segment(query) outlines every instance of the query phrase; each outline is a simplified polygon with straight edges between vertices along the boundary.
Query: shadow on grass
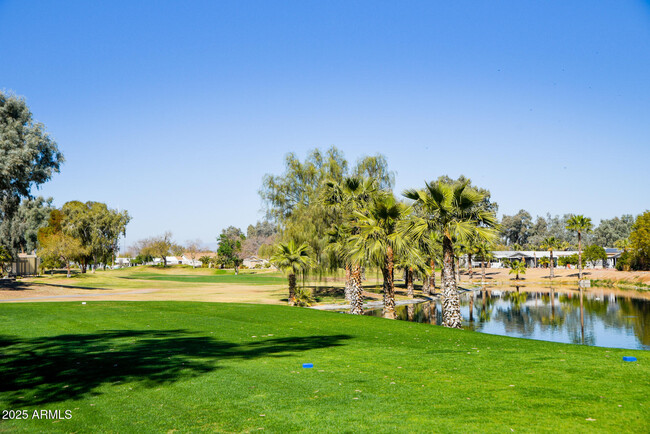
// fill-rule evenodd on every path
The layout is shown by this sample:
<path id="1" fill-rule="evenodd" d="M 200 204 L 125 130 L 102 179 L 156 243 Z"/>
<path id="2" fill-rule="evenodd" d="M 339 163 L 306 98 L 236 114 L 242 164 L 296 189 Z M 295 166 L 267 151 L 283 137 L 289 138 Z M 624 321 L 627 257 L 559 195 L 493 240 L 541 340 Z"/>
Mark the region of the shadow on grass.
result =
<path id="1" fill-rule="evenodd" d="M 73 285 L 69 285 L 48 283 L 37 281 L 24 282 L 18 280 L 12 281 L 3 279 L 3 281 L 0 281 L 0 290 L 22 291 L 34 290 L 38 286 L 57 288 L 75 289 L 98 290 L 106 290 L 112 288 L 102 288 L 87 286 Z"/>
<path id="2" fill-rule="evenodd" d="M 248 360 L 263 357 L 287 357 L 294 353 L 319 348 L 339 346 L 352 336 L 344 335 L 274 338 L 241 344 L 218 340 L 207 336 L 198 336 L 185 330 L 120 330 L 83 334 L 71 334 L 28 339 L 0 335 L 0 400 L 8 404 L 34 405 L 81 398 L 90 394 L 98 394 L 97 389 L 106 384 L 137 381 L 148 387 L 171 383 L 184 378 L 195 377 L 219 369 L 218 363 L 223 360 L 238 359 Z"/>

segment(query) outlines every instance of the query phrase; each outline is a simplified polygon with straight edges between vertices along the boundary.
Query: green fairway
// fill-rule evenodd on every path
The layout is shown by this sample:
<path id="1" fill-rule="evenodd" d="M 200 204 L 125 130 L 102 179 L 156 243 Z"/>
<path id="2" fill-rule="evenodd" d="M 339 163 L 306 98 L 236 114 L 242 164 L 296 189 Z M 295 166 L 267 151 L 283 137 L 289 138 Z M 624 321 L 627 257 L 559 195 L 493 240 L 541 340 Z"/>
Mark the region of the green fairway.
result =
<path id="1" fill-rule="evenodd" d="M 559 431 L 600 432 L 647 432 L 650 425 L 650 372 L 648 352 L 558 344 L 488 335 L 427 325 L 280 306 L 179 302 L 78 302 L 72 303 L 0 304 L 0 410 L 27 410 L 29 420 L 1 420 L 0 431 L 131 432 L 266 431 L 391 432 L 555 432 Z M 32 419 L 34 410 L 71 410 L 71 420 Z M 623 355 L 637 356 L 639 362 L 622 362 Z M 314 369 L 302 369 L 302 363 L 314 363 Z"/>
<path id="2" fill-rule="evenodd" d="M 219 274 L 209 275 L 187 274 L 175 274 L 145 273 L 141 272 L 128 277 L 122 277 L 126 279 L 136 279 L 160 281 L 182 282 L 189 283 L 228 283 L 252 285 L 260 285 L 279 284 L 286 283 L 287 279 L 279 274 L 262 273 L 258 274 L 246 273 L 241 273 L 237 275 L 233 274 Z"/>

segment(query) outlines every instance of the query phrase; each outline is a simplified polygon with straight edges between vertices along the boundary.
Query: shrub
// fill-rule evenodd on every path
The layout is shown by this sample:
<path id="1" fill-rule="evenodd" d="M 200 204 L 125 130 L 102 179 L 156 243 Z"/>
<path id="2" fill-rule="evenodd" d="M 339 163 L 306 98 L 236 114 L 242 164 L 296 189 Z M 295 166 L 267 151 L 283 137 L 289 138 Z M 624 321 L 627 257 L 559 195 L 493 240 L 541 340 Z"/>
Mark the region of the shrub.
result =
<path id="1" fill-rule="evenodd" d="M 315 301 L 312 291 L 304 288 L 296 288 L 295 295 L 295 306 L 307 307 L 311 306 Z"/>

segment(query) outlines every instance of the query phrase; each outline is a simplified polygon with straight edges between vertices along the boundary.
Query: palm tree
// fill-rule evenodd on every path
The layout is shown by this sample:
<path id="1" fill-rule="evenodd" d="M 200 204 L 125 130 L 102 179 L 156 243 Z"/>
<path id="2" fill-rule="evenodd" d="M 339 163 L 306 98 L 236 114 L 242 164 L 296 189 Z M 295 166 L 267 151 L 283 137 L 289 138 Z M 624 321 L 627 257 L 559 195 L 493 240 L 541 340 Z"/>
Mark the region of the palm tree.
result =
<path id="1" fill-rule="evenodd" d="M 383 277 L 383 293 L 384 303 L 383 316 L 394 320 L 395 314 L 394 272 L 396 254 L 400 254 L 408 249 L 408 228 L 401 223 L 411 213 L 411 208 L 397 202 L 392 195 L 380 195 L 370 203 L 365 213 L 356 211 L 358 233 L 350 236 L 351 250 L 351 258 L 363 264 L 373 264 L 380 267 Z"/>
<path id="2" fill-rule="evenodd" d="M 526 267 L 525 263 L 522 259 L 521 261 L 515 261 L 511 264 L 511 268 L 509 274 L 515 274 L 516 272 L 516 280 L 520 280 L 519 275 L 521 274 L 525 274 L 526 272 Z"/>
<path id="3" fill-rule="evenodd" d="M 414 219 L 414 234 L 418 237 L 431 232 L 436 232 L 442 235 L 443 263 L 442 289 L 443 297 L 443 325 L 452 328 L 461 328 L 460 304 L 454 272 L 454 240 L 461 242 L 466 241 L 472 238 L 487 240 L 495 236 L 494 229 L 497 225 L 496 216 L 492 213 L 479 205 L 485 196 L 475 190 L 468 187 L 468 181 L 460 183 L 446 183 L 440 182 L 425 183 L 425 190 L 408 190 L 404 192 L 404 196 L 415 201 L 417 206 L 423 211 L 424 216 Z"/>
<path id="4" fill-rule="evenodd" d="M 582 279 L 582 265 L 581 238 L 583 233 L 588 233 L 592 230 L 593 226 L 590 218 L 586 217 L 582 215 L 573 215 L 568 219 L 566 229 L 576 231 L 578 235 L 578 258 L 579 280 L 580 282 Z"/>
<path id="5" fill-rule="evenodd" d="M 299 246 L 291 239 L 288 243 L 280 242 L 277 247 L 275 255 L 271 258 L 271 262 L 286 273 L 287 273 L 289 286 L 289 296 L 288 305 L 293 306 L 296 301 L 295 297 L 296 287 L 296 274 L 304 272 L 313 266 L 313 261 L 310 255 L 311 249 L 307 243 L 303 243 Z"/>
<path id="6" fill-rule="evenodd" d="M 485 265 L 486 261 L 490 261 L 495 256 L 492 252 L 493 244 L 486 242 L 481 242 L 476 245 L 476 255 L 481 258 L 481 262 L 482 278 L 481 283 L 485 285 Z"/>
<path id="7" fill-rule="evenodd" d="M 425 261 L 421 270 L 423 277 L 423 283 L 422 287 L 423 295 L 428 295 L 435 292 L 436 281 L 435 276 L 435 268 L 436 262 L 440 260 L 441 256 L 441 239 L 438 233 L 434 232 L 430 232 L 419 237 L 415 240 L 415 246 L 418 257 Z"/>
<path id="8" fill-rule="evenodd" d="M 426 270 L 427 266 L 420 252 L 415 249 L 409 249 L 405 252 L 401 252 L 396 261 L 396 267 L 404 270 L 405 280 L 405 285 L 407 292 L 407 296 L 410 298 L 414 298 L 414 281 L 416 272 L 420 275 L 425 275 L 424 279 L 428 282 L 428 278 L 426 276 Z"/>
<path id="9" fill-rule="evenodd" d="M 546 237 L 540 247 L 544 250 L 548 250 L 550 253 L 549 263 L 550 271 L 550 278 L 553 279 L 554 277 L 554 265 L 553 250 L 555 250 L 560 246 L 560 241 L 556 237 L 552 236 L 550 237 Z"/>
<path id="10" fill-rule="evenodd" d="M 352 176 L 343 178 L 340 182 L 329 180 L 324 182 L 320 200 L 339 215 L 343 223 L 330 232 L 330 236 L 328 250 L 333 253 L 344 265 L 346 278 L 345 289 L 346 299 L 351 302 L 350 314 L 363 314 L 363 296 L 361 266 L 350 259 L 350 236 L 358 233 L 355 212 L 362 210 L 365 206 L 378 192 L 377 180 L 369 177 Z"/>

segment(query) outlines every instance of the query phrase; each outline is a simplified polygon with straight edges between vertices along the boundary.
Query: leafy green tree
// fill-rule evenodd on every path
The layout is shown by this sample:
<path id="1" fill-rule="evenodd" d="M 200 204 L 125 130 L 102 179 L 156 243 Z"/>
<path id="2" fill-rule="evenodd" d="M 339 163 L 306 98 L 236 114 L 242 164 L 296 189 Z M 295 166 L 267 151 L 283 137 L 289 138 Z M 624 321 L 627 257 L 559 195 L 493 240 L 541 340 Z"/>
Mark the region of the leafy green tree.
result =
<path id="1" fill-rule="evenodd" d="M 367 178 L 376 180 L 378 190 L 392 191 L 395 183 L 395 173 L 389 170 L 386 158 L 380 154 L 375 154 L 377 155 L 362 157 L 357 163 L 353 171 L 353 176 L 359 178 Z"/>
<path id="2" fill-rule="evenodd" d="M 454 241 L 462 242 L 474 238 L 481 240 L 490 240 L 494 238 L 495 232 L 492 228 L 498 227 L 495 213 L 486 206 L 485 195 L 469 187 L 469 180 L 463 182 L 447 183 L 441 182 L 425 184 L 425 190 L 408 190 L 404 192 L 404 196 L 415 201 L 415 205 L 421 208 L 425 216 L 414 219 L 414 234 L 419 237 L 428 232 L 438 232 L 442 235 L 443 265 L 442 289 L 443 297 L 443 325 L 447 327 L 460 328 L 461 324 L 460 305 L 454 270 Z"/>
<path id="3" fill-rule="evenodd" d="M 63 232 L 58 232 L 43 239 L 39 252 L 39 256 L 43 257 L 44 261 L 48 262 L 59 261 L 65 264 L 67 272 L 67 277 L 71 277 L 70 266 L 71 262 L 78 262 L 88 253 L 88 249 L 83 246 L 80 240 Z"/>
<path id="4" fill-rule="evenodd" d="M 206 268 L 208 267 L 210 263 L 212 258 L 209 256 L 201 256 L 199 259 L 202 265 L 202 268 Z"/>
<path id="5" fill-rule="evenodd" d="M 58 173 L 60 166 L 64 160 L 63 156 L 59 151 L 56 142 L 48 135 L 43 124 L 34 122 L 32 114 L 26 104 L 24 99 L 0 91 L 0 222 L 5 228 L 0 237 L 0 244 L 4 245 L 12 255 L 16 253 L 21 243 L 11 242 L 16 240 L 16 236 L 8 237 L 7 228 L 14 226 L 13 220 L 20 206 L 20 198 L 30 198 L 32 188 L 49 180 L 54 173 Z"/>
<path id="6" fill-rule="evenodd" d="M 528 246 L 540 246 L 548 235 L 547 222 L 545 218 L 538 215 L 534 223 L 532 224 L 530 228 L 528 240 Z"/>
<path id="7" fill-rule="evenodd" d="M 150 254 L 144 254 L 140 253 L 142 254 L 138 254 L 135 258 L 130 261 L 134 265 L 140 265 L 150 263 L 154 261 L 154 257 Z"/>
<path id="8" fill-rule="evenodd" d="M 358 232 L 350 236 L 351 250 L 351 257 L 363 264 L 374 265 L 378 266 L 381 270 L 383 278 L 383 293 L 384 303 L 383 316 L 395 320 L 395 301 L 394 276 L 395 256 L 409 250 L 410 245 L 409 232 L 409 227 L 403 224 L 412 210 L 405 205 L 396 201 L 392 195 L 381 195 L 373 199 L 365 212 L 356 211 L 358 226 Z"/>
<path id="9" fill-rule="evenodd" d="M 637 217 L 630 234 L 630 248 L 633 255 L 633 268 L 639 270 L 646 270 L 650 269 L 650 211 L 646 211 Z"/>
<path id="10" fill-rule="evenodd" d="M 249 225 L 247 229 L 246 238 L 242 244 L 242 256 L 245 257 L 256 255 L 260 256 L 259 253 L 262 246 L 266 245 L 265 249 L 273 250 L 278 234 L 276 225 L 266 220 L 262 221 L 258 221 L 255 225 Z"/>
<path id="11" fill-rule="evenodd" d="M 17 252 L 31 252 L 37 249 L 38 245 L 38 230 L 46 225 L 51 212 L 54 209 L 52 205 L 52 198 L 46 199 L 42 197 L 35 198 L 24 198 L 17 210 L 12 219 L 0 220 L 0 238 L 10 251 Z"/>
<path id="12" fill-rule="evenodd" d="M 564 256 L 558 257 L 557 262 L 559 266 L 564 266 L 573 265 L 577 266 L 579 261 L 578 254 L 572 254 L 574 255 Z"/>
<path id="13" fill-rule="evenodd" d="M 258 191 L 267 207 L 267 217 L 273 221 L 283 222 L 294 214 L 295 210 L 301 207 L 308 207 L 318 200 L 320 186 L 326 178 L 340 182 L 348 171 L 348 164 L 341 151 L 333 147 L 324 153 L 317 149 L 313 150 L 307 157 L 303 164 L 293 152 L 287 155 L 285 161 L 285 174 L 277 176 L 268 174 L 264 176 L 262 188 Z"/>
<path id="14" fill-rule="evenodd" d="M 511 263 L 509 274 L 516 274 L 516 276 L 515 280 L 520 280 L 520 274 L 525 274 L 526 272 L 526 266 L 524 261 L 515 261 Z"/>
<path id="15" fill-rule="evenodd" d="M 310 248 L 308 244 L 303 243 L 298 246 L 292 239 L 286 243 L 280 242 L 276 248 L 276 252 L 271 260 L 276 266 L 287 274 L 289 287 L 289 297 L 288 302 L 291 307 L 296 304 L 296 275 L 300 273 L 304 273 L 313 266 L 313 261 L 310 255 Z"/>
<path id="16" fill-rule="evenodd" d="M 0 245 L 0 277 L 2 277 L 6 271 L 6 270 L 10 265 L 11 264 L 12 256 L 6 248 Z"/>
<path id="17" fill-rule="evenodd" d="M 172 244 L 173 246 L 172 237 L 172 233 L 167 230 L 164 234 L 140 240 L 136 244 L 139 255 L 148 256 L 153 258 L 160 257 L 162 261 L 163 268 L 166 267 L 167 262 L 166 258 L 170 255 Z"/>
<path id="18" fill-rule="evenodd" d="M 514 245 L 512 244 L 526 245 L 531 234 L 532 218 L 528 212 L 522 209 L 517 214 L 510 216 L 504 215 L 501 221 L 501 232 L 503 235 L 504 241 L 506 245 Z M 514 248 L 514 250 L 522 250 L 518 249 Z"/>
<path id="19" fill-rule="evenodd" d="M 629 238 L 622 238 L 615 242 L 614 246 L 618 249 L 622 250 L 625 252 L 627 252 L 631 245 Z"/>
<path id="20" fill-rule="evenodd" d="M 616 246 L 616 243 L 621 240 L 629 237 L 634 221 L 634 217 L 630 214 L 619 217 L 615 217 L 611 219 L 601 220 L 597 228 L 594 230 L 591 242 L 602 247 L 609 247 Z"/>
<path id="21" fill-rule="evenodd" d="M 265 243 L 260 246 L 257 252 L 257 256 L 264 259 L 269 259 L 273 254 L 274 249 L 273 245 L 267 244 Z"/>
<path id="22" fill-rule="evenodd" d="M 85 203 L 77 201 L 70 201 L 63 205 L 62 210 L 64 217 L 62 222 L 63 232 L 80 240 L 86 252 L 85 256 L 79 258 L 82 273 L 86 272 L 87 267 L 92 264 L 94 270 L 99 263 L 106 265 L 111 262 L 118 249 L 119 237 L 125 235 L 127 225 L 131 218 L 127 211 L 120 211 L 108 208 L 104 203 L 90 201 Z"/>
<path id="23" fill-rule="evenodd" d="M 578 258 L 579 280 L 582 280 L 583 271 L 582 270 L 582 235 L 591 231 L 593 226 L 590 218 L 586 217 L 582 215 L 572 215 L 567 221 L 566 229 L 577 232 L 578 238 Z"/>
<path id="24" fill-rule="evenodd" d="M 233 266 L 235 270 L 235 274 L 238 274 L 239 268 L 243 260 L 241 256 L 242 247 L 242 243 L 246 238 L 240 229 L 233 226 L 223 229 L 217 240 L 219 244 L 217 251 L 218 260 L 221 265 L 226 267 Z"/>
<path id="25" fill-rule="evenodd" d="M 604 264 L 607 259 L 607 254 L 604 248 L 598 245 L 595 244 L 587 246 L 584 250 L 584 257 L 585 261 L 591 263 L 592 266 L 595 266 L 598 261 L 600 261 Z"/>
<path id="26" fill-rule="evenodd" d="M 70 270 L 71 262 L 79 262 L 84 256 L 88 254 L 88 250 L 79 239 L 65 232 L 63 224 L 66 215 L 59 209 L 52 210 L 48 219 L 48 225 L 39 229 L 38 236 L 39 248 L 37 252 L 42 261 L 44 267 L 48 266 L 52 268 L 61 264 L 65 265 L 67 272 L 67 277 L 71 276 Z"/>

